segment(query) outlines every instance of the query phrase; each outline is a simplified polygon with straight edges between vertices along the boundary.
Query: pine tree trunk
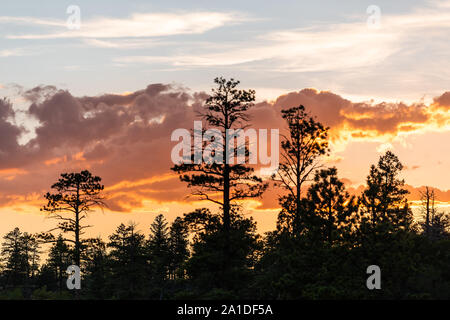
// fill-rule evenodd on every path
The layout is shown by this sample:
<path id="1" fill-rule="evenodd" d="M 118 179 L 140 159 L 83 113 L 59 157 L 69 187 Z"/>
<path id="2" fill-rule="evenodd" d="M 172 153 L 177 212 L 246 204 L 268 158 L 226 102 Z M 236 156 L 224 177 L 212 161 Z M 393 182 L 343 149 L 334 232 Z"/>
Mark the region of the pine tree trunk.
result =
<path id="1" fill-rule="evenodd" d="M 296 216 L 294 220 L 296 225 L 294 226 L 296 230 L 294 230 L 294 234 L 300 231 L 300 221 L 301 211 L 300 207 L 301 199 L 301 187 L 300 166 L 300 152 L 299 143 L 297 140 L 297 151 L 298 149 L 297 158 L 297 162 L 296 183 L 296 187 L 297 191 L 296 198 Z"/>
<path id="2" fill-rule="evenodd" d="M 426 236 L 429 237 L 430 223 L 430 218 L 429 220 L 430 212 L 430 195 L 428 187 L 426 187 L 426 226 L 425 228 Z"/>
<path id="3" fill-rule="evenodd" d="M 229 233 L 231 221 L 230 220 L 230 196 L 229 191 L 230 187 L 229 174 L 229 165 L 225 163 L 224 170 L 224 182 L 223 203 L 223 212 L 224 216 L 223 217 L 224 229 L 226 233 Z"/>
<path id="4" fill-rule="evenodd" d="M 80 266 L 80 231 L 79 212 L 79 207 L 78 207 L 80 202 L 79 199 L 79 184 L 77 184 L 77 200 L 76 198 L 77 203 L 75 213 L 75 259 L 75 263 L 79 268 Z"/>
<path id="5" fill-rule="evenodd" d="M 229 238 L 230 224 L 231 224 L 230 217 L 230 170 L 228 162 L 228 140 L 227 131 L 229 126 L 229 122 L 227 108 L 226 106 L 224 116 L 225 120 L 224 127 L 225 130 L 223 150 L 224 150 L 224 168 L 223 177 L 224 181 L 223 200 L 223 212 L 224 216 L 223 217 L 224 229 L 227 239 L 227 246 L 229 245 L 228 236 Z"/>

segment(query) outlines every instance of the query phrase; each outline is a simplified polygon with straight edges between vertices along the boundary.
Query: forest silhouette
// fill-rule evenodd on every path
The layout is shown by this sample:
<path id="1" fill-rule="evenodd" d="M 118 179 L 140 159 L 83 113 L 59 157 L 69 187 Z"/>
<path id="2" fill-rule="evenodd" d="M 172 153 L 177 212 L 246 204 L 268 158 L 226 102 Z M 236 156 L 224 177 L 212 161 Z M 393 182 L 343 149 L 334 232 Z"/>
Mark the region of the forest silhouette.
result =
<path id="1" fill-rule="evenodd" d="M 287 129 L 282 138 L 279 170 L 269 179 L 260 178 L 252 166 L 243 163 L 178 163 L 171 168 L 188 187 L 193 197 L 214 204 L 217 209 L 199 208 L 176 218 L 171 224 L 161 215 L 157 215 L 149 228 L 149 238 L 140 232 L 134 223 L 120 224 L 107 239 L 84 237 L 89 212 L 106 206 L 107 200 L 101 178 L 86 170 L 62 174 L 43 197 L 47 201 L 40 211 L 57 222 L 54 229 L 32 235 L 17 228 L 3 236 L 1 246 L 0 299 L 264 299 L 448 299 L 450 295 L 450 214 L 438 210 L 433 190 L 427 187 L 423 193 L 421 217 L 415 219 L 406 197 L 405 181 L 400 177 L 404 165 L 392 151 L 386 151 L 369 169 L 364 191 L 359 195 L 350 195 L 334 167 L 324 167 L 322 157 L 330 153 L 327 128 L 300 106 L 282 110 Z M 223 136 L 223 144 L 227 146 L 227 129 L 244 129 L 252 124 L 248 112 L 254 106 L 255 90 L 238 90 L 239 80 L 215 78 L 215 87 L 198 117 L 207 125 L 203 130 L 215 127 Z M 275 229 L 262 235 L 257 233 L 253 218 L 242 215 L 242 201 L 260 197 L 269 187 L 279 190 L 279 212 Z M 81 267 L 81 290 L 68 290 L 66 268 L 73 264 Z M 369 276 L 365 270 L 372 265 L 380 266 L 381 273 L 381 289 L 369 290 L 365 283 Z M 248 158 L 250 153 L 247 143 L 236 147 Z M 50 246 L 45 259 L 41 259 L 43 246 Z M 228 159 L 227 148 L 223 148 L 223 158 Z M 189 156 L 195 158 L 195 149 Z"/>

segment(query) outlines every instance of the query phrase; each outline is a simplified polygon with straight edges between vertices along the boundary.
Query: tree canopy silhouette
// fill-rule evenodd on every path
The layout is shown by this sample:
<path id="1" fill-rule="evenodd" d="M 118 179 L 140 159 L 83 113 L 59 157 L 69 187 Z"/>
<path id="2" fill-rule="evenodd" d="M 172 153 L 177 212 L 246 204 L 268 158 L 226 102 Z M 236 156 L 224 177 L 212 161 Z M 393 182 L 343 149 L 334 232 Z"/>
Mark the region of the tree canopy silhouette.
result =
<path id="1" fill-rule="evenodd" d="M 254 105 L 255 97 L 255 90 L 242 90 L 236 89 L 240 82 L 233 79 L 227 80 L 221 77 L 214 80 L 217 87 L 212 90 L 212 94 L 205 103 L 204 111 L 199 114 L 201 120 L 205 122 L 208 128 L 219 130 L 221 139 L 215 139 L 211 137 L 209 141 L 213 148 L 212 156 L 220 161 L 207 161 L 195 162 L 197 152 L 203 154 L 208 147 L 207 143 L 203 143 L 201 150 L 192 150 L 191 158 L 193 163 L 176 164 L 172 169 L 180 175 L 181 181 L 187 182 L 189 187 L 193 188 L 192 194 L 200 197 L 200 199 L 208 200 L 221 206 L 223 213 L 223 223 L 225 232 L 229 232 L 231 205 L 238 200 L 259 197 L 267 187 L 267 184 L 262 182 L 261 178 L 253 174 L 254 169 L 246 164 L 235 164 L 229 163 L 232 156 L 229 147 L 236 137 L 230 135 L 228 130 L 233 129 L 239 134 L 247 127 L 250 119 L 247 112 Z M 243 144 L 235 147 L 235 153 L 240 152 L 248 158 L 249 152 L 247 145 Z M 205 127 L 201 132 L 194 131 L 194 136 L 207 132 Z"/>
<path id="2" fill-rule="evenodd" d="M 83 230 L 91 226 L 81 224 L 82 220 L 87 217 L 87 213 L 95 207 L 105 207 L 103 192 L 104 187 L 101 183 L 101 178 L 97 176 L 93 176 L 89 171 L 85 170 L 78 173 L 63 173 L 58 181 L 50 187 L 56 191 L 53 193 L 48 192 L 45 196 L 47 203 L 40 210 L 49 213 L 50 217 L 59 221 L 58 225 L 56 229 L 60 229 L 63 233 L 73 233 L 73 239 L 63 239 L 74 244 L 74 261 L 79 267 L 82 247 L 82 240 L 79 238 L 84 234 Z M 55 241 L 53 236 L 48 233 L 41 236 L 48 241 Z"/>
<path id="3" fill-rule="evenodd" d="M 399 178 L 399 174 L 403 168 L 402 164 L 394 153 L 388 151 L 379 158 L 378 165 L 372 165 L 367 180 L 367 188 L 362 194 L 359 199 L 363 216 L 363 223 L 371 227 L 375 227 L 382 224 L 387 225 L 393 228 L 410 228 L 412 224 L 412 214 L 405 195 L 409 193 L 404 187 L 405 181 Z"/>
<path id="4" fill-rule="evenodd" d="M 302 218 L 302 185 L 310 179 L 310 174 L 319 167 L 318 158 L 328 152 L 328 128 L 310 116 L 303 105 L 282 110 L 282 116 L 285 120 L 288 126 L 288 133 L 283 135 L 280 164 L 277 173 L 273 175 L 273 179 L 280 185 L 288 191 L 288 195 L 280 198 L 284 212 L 281 216 L 291 221 L 296 232 L 300 232 L 300 226 Z M 279 221 L 280 225 L 287 222 Z"/>

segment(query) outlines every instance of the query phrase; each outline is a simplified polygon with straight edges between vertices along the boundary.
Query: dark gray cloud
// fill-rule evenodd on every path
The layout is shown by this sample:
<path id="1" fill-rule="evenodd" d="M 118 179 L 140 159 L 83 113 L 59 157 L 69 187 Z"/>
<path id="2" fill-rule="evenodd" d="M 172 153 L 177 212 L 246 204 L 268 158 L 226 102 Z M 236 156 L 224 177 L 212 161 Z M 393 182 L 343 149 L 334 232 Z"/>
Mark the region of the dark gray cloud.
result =
<path id="1" fill-rule="evenodd" d="M 124 181 L 128 182 L 127 186 L 113 189 L 110 204 L 115 210 L 125 210 L 123 206 L 139 206 L 144 198 L 158 201 L 182 201 L 187 193 L 185 186 L 176 179 L 159 179 L 170 173 L 171 162 L 170 155 L 173 144 L 170 140 L 171 133 L 178 128 L 191 129 L 197 113 L 208 95 L 202 92 L 190 92 L 183 88 L 162 84 L 153 84 L 144 89 L 127 94 L 107 94 L 96 96 L 75 97 L 69 91 L 50 86 L 41 86 L 28 90 L 21 89 L 22 96 L 28 103 L 27 115 L 36 119 L 39 123 L 33 138 L 22 146 L 17 141 L 25 129 L 11 121 L 15 116 L 13 106 L 6 100 L 0 100 L 0 205 L 4 205 L 29 194 L 43 194 L 62 172 L 85 169 L 103 177 L 105 185 L 112 186 Z M 414 130 L 416 125 L 425 125 L 433 119 L 428 107 L 420 103 L 409 105 L 402 103 L 355 103 L 331 92 L 305 89 L 280 96 L 274 103 L 259 102 L 252 111 L 252 125 L 256 128 L 277 128 L 283 130 L 285 125 L 280 115 L 280 109 L 304 104 L 310 112 L 331 129 L 331 138 L 339 138 L 342 130 L 351 130 L 353 135 L 364 137 L 368 130 L 380 135 L 387 134 L 394 135 L 402 131 Z M 435 104 L 446 105 L 449 95 L 445 94 L 435 99 Z"/>

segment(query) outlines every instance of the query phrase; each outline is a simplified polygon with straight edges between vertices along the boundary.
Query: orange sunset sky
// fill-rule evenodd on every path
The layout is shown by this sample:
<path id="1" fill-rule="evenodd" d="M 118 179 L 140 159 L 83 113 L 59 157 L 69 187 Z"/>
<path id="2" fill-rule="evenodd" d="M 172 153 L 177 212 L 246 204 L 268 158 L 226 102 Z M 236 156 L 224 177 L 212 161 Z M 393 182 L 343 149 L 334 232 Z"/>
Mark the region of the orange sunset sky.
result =
<path id="1" fill-rule="evenodd" d="M 279 110 L 303 104 L 311 114 L 330 128 L 331 155 L 322 159 L 324 166 L 335 166 L 350 192 L 356 194 L 362 190 L 370 167 L 387 150 L 392 150 L 405 166 L 402 174 L 410 191 L 409 198 L 413 206 L 418 204 L 422 186 L 434 187 L 441 210 L 450 210 L 450 43 L 450 3 L 446 1 L 416 1 L 394 5 L 389 1 L 379 1 L 382 23 L 375 29 L 367 24 L 369 2 L 344 1 L 339 8 L 330 1 L 307 6 L 289 1 L 280 10 L 281 4 L 234 1 L 225 4 L 178 1 L 155 4 L 135 0 L 111 8 L 106 2 L 79 1 L 82 17 L 80 30 L 66 30 L 66 6 L 51 0 L 44 6 L 16 1 L 5 5 L 0 16 L 0 96 L 7 98 L 0 100 L 0 236 L 16 227 L 31 233 L 52 229 L 56 224 L 38 210 L 44 203 L 43 195 L 58 178 L 60 173 L 87 169 L 104 180 L 108 209 L 90 213 L 87 235 L 107 237 L 122 222 L 137 222 L 140 230 L 147 234 L 149 226 L 157 214 L 162 213 L 169 221 L 196 208 L 212 205 L 188 197 L 189 191 L 171 170 L 171 133 L 178 128 L 192 129 L 196 110 L 202 107 L 216 76 L 233 77 L 240 80 L 242 89 L 255 89 L 257 101 L 251 112 L 252 128 L 286 130 Z M 254 217 L 261 233 L 273 229 L 279 209 L 277 199 L 280 189 L 269 188 L 263 198 L 243 203 L 243 212 Z"/>
<path id="2" fill-rule="evenodd" d="M 121 222 L 135 221 L 145 231 L 157 213 L 162 213 L 170 220 L 181 214 L 208 204 L 195 202 L 195 198 L 185 198 L 190 192 L 169 169 L 172 165 L 170 154 L 175 142 L 170 142 L 170 135 L 175 128 L 192 128 L 196 109 L 201 108 L 206 93 L 189 93 L 169 85 L 153 84 L 142 90 L 126 94 L 112 94 L 93 97 L 74 97 L 70 92 L 49 87 L 39 87 L 24 93 L 24 99 L 31 99 L 28 112 L 39 119 L 41 125 L 36 128 L 36 136 L 23 145 L 16 142 L 23 129 L 3 119 L 2 130 L 11 139 L 2 141 L 2 149 L 8 151 L 9 158 L 3 158 L 0 174 L 1 232 L 6 232 L 16 226 L 33 233 L 53 226 L 53 221 L 45 219 L 38 207 L 43 204 L 43 195 L 62 172 L 87 169 L 103 178 L 108 198 L 108 208 L 103 212 L 93 212 L 88 221 L 95 226 L 88 232 L 94 235 L 107 235 Z M 410 201 L 419 200 L 418 188 L 427 185 L 436 188 L 437 197 L 443 207 L 450 203 L 450 192 L 448 183 L 449 149 L 444 147 L 450 137 L 450 92 L 435 98 L 431 104 L 375 103 L 355 103 L 331 92 L 312 89 L 304 89 L 278 97 L 274 102 L 258 102 L 251 113 L 253 128 L 278 128 L 283 132 L 284 126 L 279 109 L 303 104 L 320 120 L 330 127 L 331 155 L 323 159 L 323 165 L 337 166 L 340 175 L 352 192 L 357 193 L 363 186 L 369 167 L 386 150 L 393 150 L 405 164 L 404 176 L 411 192 Z M 258 221 L 260 232 L 273 229 L 278 210 L 276 198 L 280 190 L 271 188 L 261 199 L 244 203 L 244 211 Z M 13 109 L 3 102 L 2 109 L 12 113 Z"/>

